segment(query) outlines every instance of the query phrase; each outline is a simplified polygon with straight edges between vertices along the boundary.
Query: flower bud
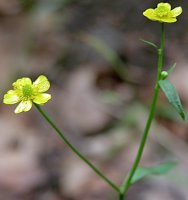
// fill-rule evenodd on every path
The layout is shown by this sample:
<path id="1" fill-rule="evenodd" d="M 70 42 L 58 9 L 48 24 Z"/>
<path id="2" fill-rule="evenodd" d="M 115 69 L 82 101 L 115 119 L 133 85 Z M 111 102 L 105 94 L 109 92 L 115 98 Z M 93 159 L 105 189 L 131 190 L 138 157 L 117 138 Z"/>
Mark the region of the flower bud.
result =
<path id="1" fill-rule="evenodd" d="M 162 71 L 161 74 L 161 79 L 163 80 L 167 78 L 168 76 L 168 72 L 166 71 Z"/>

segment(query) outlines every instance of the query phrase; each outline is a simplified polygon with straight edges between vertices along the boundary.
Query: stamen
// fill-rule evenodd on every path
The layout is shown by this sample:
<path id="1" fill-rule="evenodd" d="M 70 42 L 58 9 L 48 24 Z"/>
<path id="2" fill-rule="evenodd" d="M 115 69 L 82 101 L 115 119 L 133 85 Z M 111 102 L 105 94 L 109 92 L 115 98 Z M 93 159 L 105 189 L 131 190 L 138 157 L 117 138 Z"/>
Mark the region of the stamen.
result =
<path id="1" fill-rule="evenodd" d="M 159 17 L 163 17 L 168 15 L 169 10 L 164 6 L 161 6 L 157 8 L 156 11 L 158 12 L 156 12 Z"/>

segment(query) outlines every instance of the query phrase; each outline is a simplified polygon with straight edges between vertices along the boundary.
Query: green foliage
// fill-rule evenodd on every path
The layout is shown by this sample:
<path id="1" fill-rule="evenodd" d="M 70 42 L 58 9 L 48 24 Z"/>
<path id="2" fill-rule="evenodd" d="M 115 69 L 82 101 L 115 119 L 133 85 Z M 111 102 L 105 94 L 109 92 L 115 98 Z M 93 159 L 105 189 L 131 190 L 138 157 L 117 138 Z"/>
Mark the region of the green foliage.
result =
<path id="1" fill-rule="evenodd" d="M 160 80 L 159 83 L 160 87 L 166 96 L 169 102 L 175 109 L 180 115 L 183 118 L 181 119 L 185 119 L 185 114 L 184 109 L 182 105 L 178 94 L 175 88 L 169 80 Z"/>
<path id="2" fill-rule="evenodd" d="M 173 72 L 174 68 L 176 67 L 176 63 L 175 63 L 168 69 L 167 73 L 168 71 L 169 74 Z"/>
<path id="3" fill-rule="evenodd" d="M 165 174 L 175 167 L 178 164 L 174 162 L 168 162 L 166 163 L 165 163 L 158 165 L 150 167 L 138 167 L 135 173 L 131 182 L 131 184 L 133 184 L 138 181 L 150 175 L 161 175 Z"/>
<path id="4" fill-rule="evenodd" d="M 150 46 L 155 47 L 153 48 L 158 49 L 157 45 L 149 41 L 142 39 L 140 39 L 140 40 Z"/>

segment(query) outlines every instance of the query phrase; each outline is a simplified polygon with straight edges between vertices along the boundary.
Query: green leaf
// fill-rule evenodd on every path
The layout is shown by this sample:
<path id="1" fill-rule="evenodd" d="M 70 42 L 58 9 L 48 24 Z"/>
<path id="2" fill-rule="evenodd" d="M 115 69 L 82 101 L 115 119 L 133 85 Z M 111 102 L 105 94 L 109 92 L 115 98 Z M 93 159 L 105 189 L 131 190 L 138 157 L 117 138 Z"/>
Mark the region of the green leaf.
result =
<path id="1" fill-rule="evenodd" d="M 175 167 L 178 164 L 175 162 L 168 162 L 166 163 L 165 163 L 158 165 L 150 167 L 141 167 L 137 168 L 137 169 L 132 179 L 131 184 L 133 184 L 138 181 L 150 175 L 160 175 L 165 174 Z"/>
<path id="2" fill-rule="evenodd" d="M 176 67 L 176 63 L 175 63 L 168 69 L 167 73 L 168 71 L 169 74 L 173 72 L 174 68 Z"/>
<path id="3" fill-rule="evenodd" d="M 157 45 L 149 41 L 142 39 L 140 39 L 140 40 L 148 45 L 149 45 L 157 49 L 158 49 Z"/>
<path id="4" fill-rule="evenodd" d="M 160 87 L 166 96 L 169 102 L 175 109 L 180 115 L 181 116 L 184 121 L 185 119 L 185 114 L 184 109 L 182 105 L 178 94 L 175 88 L 169 80 L 160 80 L 159 83 Z"/>

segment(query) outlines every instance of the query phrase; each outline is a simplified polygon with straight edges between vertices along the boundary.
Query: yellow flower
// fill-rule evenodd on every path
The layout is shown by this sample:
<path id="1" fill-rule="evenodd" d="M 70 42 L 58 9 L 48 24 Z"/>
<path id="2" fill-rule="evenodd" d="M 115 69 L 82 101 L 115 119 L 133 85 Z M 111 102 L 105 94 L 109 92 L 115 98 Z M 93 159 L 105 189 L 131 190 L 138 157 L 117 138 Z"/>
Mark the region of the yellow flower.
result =
<path id="1" fill-rule="evenodd" d="M 150 8 L 143 12 L 143 15 L 149 19 L 153 21 L 156 21 L 169 23 L 173 23 L 177 21 L 176 17 L 180 15 L 182 12 L 182 7 L 177 7 L 171 10 L 171 5 L 168 3 L 159 3 L 157 6 L 157 8 L 153 9 Z"/>
<path id="2" fill-rule="evenodd" d="M 13 88 L 13 90 L 9 90 L 4 96 L 4 98 L 3 102 L 6 104 L 12 104 L 19 103 L 14 112 L 17 113 L 29 111 L 31 109 L 32 105 L 33 102 L 37 104 L 42 104 L 46 103 L 50 98 L 51 100 L 51 95 L 46 93 L 43 92 L 45 92 L 50 88 L 50 84 L 48 80 L 44 75 L 40 75 L 32 84 L 32 82 L 30 78 L 22 77 L 24 78 L 19 79 L 15 82 L 12 84 Z"/>

